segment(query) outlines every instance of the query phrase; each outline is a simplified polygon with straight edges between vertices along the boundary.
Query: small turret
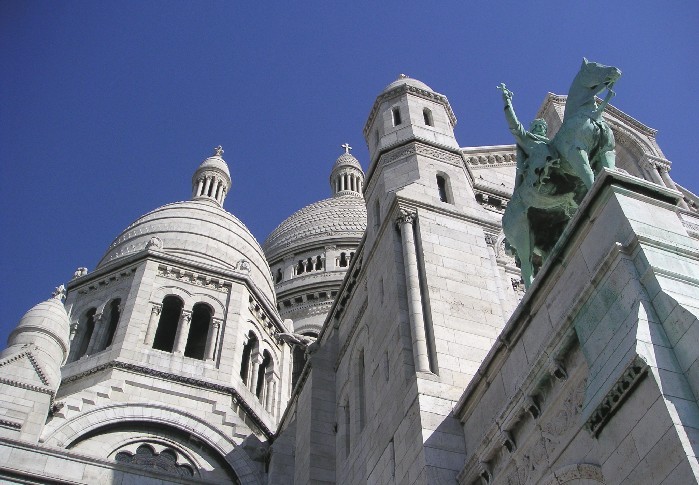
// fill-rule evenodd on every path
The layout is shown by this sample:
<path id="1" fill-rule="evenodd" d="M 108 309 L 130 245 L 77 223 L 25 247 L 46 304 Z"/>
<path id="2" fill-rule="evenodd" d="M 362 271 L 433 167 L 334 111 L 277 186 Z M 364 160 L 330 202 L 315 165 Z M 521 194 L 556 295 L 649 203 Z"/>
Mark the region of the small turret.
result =
<path id="1" fill-rule="evenodd" d="M 456 118 L 446 97 L 436 92 L 423 82 L 401 74 L 398 79 L 388 85 L 376 99 L 364 128 L 364 135 L 370 154 L 370 165 L 385 151 L 413 140 L 422 141 L 441 148 L 459 149 L 453 131 L 456 122 Z"/>
<path id="2" fill-rule="evenodd" d="M 359 162 L 350 152 L 352 148 L 348 143 L 344 143 L 342 146 L 346 151 L 336 160 L 330 176 L 330 181 L 333 197 L 355 194 L 361 196 L 363 193 L 364 173 Z"/>
<path id="3" fill-rule="evenodd" d="M 203 161 L 193 175 L 192 182 L 193 200 L 210 200 L 222 207 L 226 196 L 231 186 L 231 178 L 228 166 L 222 156 L 224 151 L 220 145 L 214 149 L 214 154 Z"/>
<path id="4" fill-rule="evenodd" d="M 0 436 L 37 443 L 61 380 L 60 368 L 67 358 L 69 346 L 70 324 L 68 316 L 62 301 L 65 296 L 65 288 L 61 285 L 56 290 L 51 298 L 31 308 L 22 318 L 8 338 L 8 347 L 0 353 L 0 375 L 4 378 L 0 382 L 0 418 L 5 426 L 0 426 Z M 20 392 L 22 399 L 16 399 Z"/>

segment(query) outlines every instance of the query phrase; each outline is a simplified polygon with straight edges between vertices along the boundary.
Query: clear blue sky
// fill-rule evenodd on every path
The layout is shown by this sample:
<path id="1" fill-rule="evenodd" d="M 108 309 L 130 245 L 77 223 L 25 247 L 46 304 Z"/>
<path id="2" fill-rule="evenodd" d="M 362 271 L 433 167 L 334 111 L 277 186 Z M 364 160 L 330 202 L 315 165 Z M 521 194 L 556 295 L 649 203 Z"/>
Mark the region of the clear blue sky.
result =
<path id="1" fill-rule="evenodd" d="M 583 56 L 623 69 L 613 104 L 638 120 L 659 130 L 658 140 L 667 158 L 673 162 L 672 177 L 695 192 L 699 191 L 697 149 L 699 98 L 695 83 L 699 76 L 699 1 L 472 2 L 457 1 L 423 2 L 237 2 L 93 1 L 47 2 L 7 0 L 0 3 L 0 196 L 0 349 L 25 310 L 48 297 L 56 285 L 68 281 L 79 265 L 92 270 L 113 239 L 137 217 L 167 202 L 189 199 L 192 172 L 217 144 L 223 145 L 234 183 L 225 207 L 247 225 L 260 242 L 288 215 L 307 204 L 329 196 L 329 172 L 345 141 L 366 168 L 367 152 L 361 129 L 377 94 L 401 73 L 421 80 L 449 98 L 458 119 L 456 134 L 461 146 L 512 144 L 502 113 L 498 83 L 505 82 L 515 93 L 514 103 L 522 120 L 533 117 L 548 91 L 565 94 Z"/>

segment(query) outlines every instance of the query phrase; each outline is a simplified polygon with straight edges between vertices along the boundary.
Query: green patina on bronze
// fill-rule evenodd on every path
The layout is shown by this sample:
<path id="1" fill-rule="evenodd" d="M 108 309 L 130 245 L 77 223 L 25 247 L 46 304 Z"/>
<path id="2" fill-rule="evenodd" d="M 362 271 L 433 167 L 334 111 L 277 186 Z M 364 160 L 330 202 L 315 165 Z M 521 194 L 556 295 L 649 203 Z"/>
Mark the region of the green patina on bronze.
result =
<path id="1" fill-rule="evenodd" d="M 499 85 L 505 104 L 505 117 L 517 143 L 517 157 L 516 176 L 513 195 L 504 213 L 502 223 L 507 242 L 517 254 L 525 287 L 530 286 L 537 271 L 546 260 L 549 253 L 558 240 L 563 230 L 594 181 L 595 174 L 603 167 L 615 168 L 614 138 L 611 130 L 602 117 L 602 112 L 614 93 L 612 87 L 621 74 L 620 69 L 584 60 L 569 90 L 562 126 L 552 140 L 547 137 L 547 125 L 543 119 L 534 119 L 528 132 L 516 117 L 512 103 L 513 93 L 503 84 Z M 603 102 L 598 105 L 594 97 L 606 88 L 609 92 Z"/>

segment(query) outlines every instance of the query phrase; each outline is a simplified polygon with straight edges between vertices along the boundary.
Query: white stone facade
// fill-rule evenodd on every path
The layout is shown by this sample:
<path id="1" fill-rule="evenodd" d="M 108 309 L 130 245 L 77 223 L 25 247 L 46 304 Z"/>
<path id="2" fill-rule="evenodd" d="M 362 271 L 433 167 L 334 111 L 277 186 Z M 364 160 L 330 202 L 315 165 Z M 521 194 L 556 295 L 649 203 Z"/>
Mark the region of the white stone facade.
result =
<path id="1" fill-rule="evenodd" d="M 460 147 L 452 132 L 456 119 L 447 99 L 422 82 L 402 76 L 378 95 L 363 131 L 371 154 L 366 176 L 347 146 L 329 173 L 332 196 L 290 215 L 260 246 L 241 222 L 221 207 L 232 181 L 220 147 L 193 173 L 192 200 L 165 205 L 138 219 L 113 241 L 95 271 L 78 270 L 63 292 L 31 309 L 21 320 L 0 357 L 0 480 L 9 483 L 326 483 L 417 484 L 696 483 L 698 478 L 699 394 L 699 219 L 696 196 L 676 184 L 667 173 L 671 166 L 655 141 L 655 132 L 610 105 L 604 115 L 617 137 L 617 170 L 602 173 L 525 295 L 514 260 L 505 249 L 500 219 L 513 190 L 514 146 Z M 539 111 L 553 132 L 560 126 L 565 98 L 550 94 Z M 315 338 L 300 344 L 287 337 L 295 333 Z"/>

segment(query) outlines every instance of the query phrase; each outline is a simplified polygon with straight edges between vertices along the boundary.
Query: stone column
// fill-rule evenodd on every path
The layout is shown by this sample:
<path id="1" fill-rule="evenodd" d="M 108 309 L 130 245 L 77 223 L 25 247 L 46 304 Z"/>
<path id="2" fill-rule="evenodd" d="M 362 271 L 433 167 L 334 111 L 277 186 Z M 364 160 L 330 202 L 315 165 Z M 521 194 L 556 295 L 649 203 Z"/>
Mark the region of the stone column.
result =
<path id="1" fill-rule="evenodd" d="M 264 407 L 268 412 L 272 412 L 272 409 L 274 400 L 276 385 L 274 373 L 271 369 L 266 373 L 265 380 L 265 384 Z"/>
<path id="2" fill-rule="evenodd" d="M 651 161 L 646 161 L 645 167 L 647 168 L 653 182 L 661 186 L 665 186 L 665 183 L 658 173 L 658 166 Z"/>
<path id="3" fill-rule="evenodd" d="M 195 197 L 201 195 L 203 186 L 204 180 L 203 178 L 199 178 L 197 182 L 197 186 L 196 190 Z"/>
<path id="4" fill-rule="evenodd" d="M 409 316 L 415 368 L 419 372 L 430 372 L 430 369 L 420 289 L 418 268 L 413 228 L 413 224 L 417 217 L 417 213 L 401 210 L 401 214 L 396 220 L 401 233 L 403 258 L 405 273 Z"/>
<path id="5" fill-rule="evenodd" d="M 666 187 L 674 190 L 678 190 L 676 185 L 673 180 L 669 176 L 669 167 L 665 166 L 659 166 L 658 168 L 661 177 Z M 686 203 L 682 197 L 679 202 L 679 206 L 684 209 L 690 209 Z"/>
<path id="6" fill-rule="evenodd" d="M 218 337 L 222 320 L 218 319 L 213 319 L 208 332 L 205 353 L 205 360 L 214 360 L 216 347 L 218 341 Z"/>
<path id="7" fill-rule="evenodd" d="M 148 347 L 152 347 L 154 340 L 160 313 L 161 315 L 162 308 L 162 304 L 155 303 L 151 309 L 151 313 L 145 337 L 144 344 Z"/>
<path id="8" fill-rule="evenodd" d="M 103 313 L 93 315 L 93 319 L 94 325 L 92 334 L 88 345 L 87 350 L 85 355 L 88 356 L 93 354 L 98 346 L 99 341 L 101 336 L 103 332 L 103 326 L 104 326 L 102 321 Z"/>
<path id="9" fill-rule="evenodd" d="M 210 177 L 206 177 L 205 181 L 204 190 L 202 194 L 202 195 L 207 196 L 208 194 L 209 189 L 212 182 L 212 178 Z"/>
<path id="10" fill-rule="evenodd" d="M 256 391 L 258 369 L 263 360 L 261 352 L 255 351 L 253 355 L 251 355 L 250 362 L 249 370 L 250 372 L 248 382 L 248 387 L 254 395 Z"/>
<path id="11" fill-rule="evenodd" d="M 174 353 L 180 354 L 184 353 L 187 341 L 190 328 L 192 312 L 183 310 L 179 320 L 178 329 L 176 335 L 175 342 Z"/>

